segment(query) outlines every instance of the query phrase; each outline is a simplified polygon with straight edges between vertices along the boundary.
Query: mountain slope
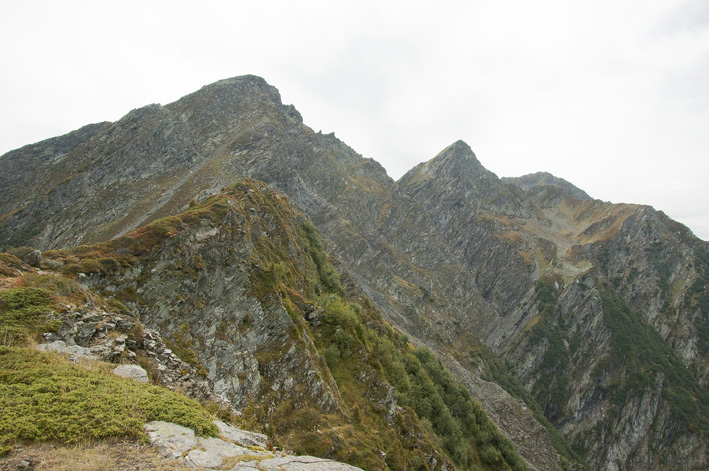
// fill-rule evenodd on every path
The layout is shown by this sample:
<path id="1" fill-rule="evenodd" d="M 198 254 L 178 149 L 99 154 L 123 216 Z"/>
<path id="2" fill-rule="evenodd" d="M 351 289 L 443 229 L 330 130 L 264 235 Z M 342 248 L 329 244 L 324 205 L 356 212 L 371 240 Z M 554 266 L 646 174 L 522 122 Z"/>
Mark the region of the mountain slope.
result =
<path id="1" fill-rule="evenodd" d="M 396 327 L 440 352 L 463 382 L 467 373 L 494 379 L 528 403 L 527 418 L 538 408 L 564 434 L 592 467 L 600 469 L 662 469 L 676 465 L 689 469 L 706 465 L 706 409 L 708 309 L 707 243 L 696 239 L 687 229 L 647 206 L 610 204 L 588 198 L 571 185 L 543 175 L 503 181 L 482 167 L 466 143 L 456 142 L 394 183 L 378 163 L 365 159 L 331 135 L 312 132 L 292 106 L 283 106 L 276 90 L 257 77 L 242 77 L 214 83 L 172 104 L 135 110 L 117 123 L 96 125 L 78 133 L 13 151 L 0 158 L 0 165 L 23 176 L 1 182 L 10 189 L 0 217 L 0 242 L 5 245 L 31 244 L 43 249 L 106 240 L 187 208 L 190 199 L 216 193 L 243 175 L 261 180 L 284 194 L 313 221 L 358 287 Z M 536 453 L 519 440 L 515 444 L 530 464 Z M 501 430 L 532 426 L 521 418 L 508 429 L 498 420 Z M 72 156 L 62 160 L 43 157 L 57 152 Z M 632 372 L 647 365 L 650 371 L 639 375 Z M 481 358 L 480 340 L 490 349 Z M 482 403 L 496 403 L 489 396 Z"/>
<path id="2" fill-rule="evenodd" d="M 185 375 L 203 374 L 219 404 L 229 404 L 249 424 L 264 428 L 278 444 L 299 453 L 333 458 L 371 469 L 452 469 L 528 469 L 509 441 L 497 430 L 465 388 L 456 385 L 448 372 L 427 349 L 410 345 L 407 339 L 385 323 L 371 303 L 352 286 L 346 291 L 327 256 L 314 226 L 291 208 L 284 197 L 253 181 L 243 180 L 218 195 L 191 204 L 186 212 L 165 218 L 111 241 L 69 250 L 45 250 L 40 265 L 64 274 L 41 272 L 34 276 L 75 287 L 94 305 L 105 304 L 131 310 L 145 326 L 158 330 L 171 348 L 170 352 L 192 361 L 198 370 Z M 42 338 L 67 338 L 91 346 L 106 321 L 89 323 L 93 317 L 86 313 L 78 323 L 64 318 Z M 39 316 L 51 315 L 46 308 Z"/>

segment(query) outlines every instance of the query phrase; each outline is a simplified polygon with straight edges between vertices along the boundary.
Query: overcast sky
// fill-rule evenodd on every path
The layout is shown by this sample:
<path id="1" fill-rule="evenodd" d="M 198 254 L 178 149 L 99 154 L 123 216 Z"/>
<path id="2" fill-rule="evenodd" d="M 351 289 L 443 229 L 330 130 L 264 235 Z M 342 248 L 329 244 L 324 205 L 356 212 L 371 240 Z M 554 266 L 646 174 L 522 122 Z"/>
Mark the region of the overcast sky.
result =
<path id="1" fill-rule="evenodd" d="M 709 162 L 709 0 L 484 1 L 434 2 L 400 1 L 145 1 L 0 1 L 0 155 L 20 146 L 65 133 L 92 122 L 117 120 L 132 109 L 151 103 L 169 103 L 211 82 L 238 75 L 256 74 L 278 88 L 285 103 L 293 103 L 311 128 L 334 133 L 361 154 L 378 160 L 395 180 L 418 162 L 428 160 L 459 138 L 471 145 L 482 164 L 502 178 L 544 170 L 566 179 L 600 200 L 649 204 L 689 226 L 697 236 L 709 241 Z"/>

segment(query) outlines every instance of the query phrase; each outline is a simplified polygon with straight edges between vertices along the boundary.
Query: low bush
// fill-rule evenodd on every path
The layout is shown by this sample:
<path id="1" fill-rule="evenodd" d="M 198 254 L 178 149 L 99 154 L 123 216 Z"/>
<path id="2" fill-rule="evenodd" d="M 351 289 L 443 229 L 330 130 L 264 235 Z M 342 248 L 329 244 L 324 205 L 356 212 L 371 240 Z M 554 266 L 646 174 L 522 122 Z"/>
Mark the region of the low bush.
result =
<path id="1" fill-rule="evenodd" d="M 111 437 L 124 437 L 143 438 L 143 424 L 153 420 L 163 420 L 180 424 L 192 428 L 199 434 L 205 436 L 217 436 L 217 431 L 208 413 L 197 403 L 167 389 L 117 377 L 109 373 L 88 369 L 70 362 L 59 355 L 38 352 L 28 348 L 0 347 L 0 451 L 8 451 L 14 440 L 53 441 L 68 443 Z"/>

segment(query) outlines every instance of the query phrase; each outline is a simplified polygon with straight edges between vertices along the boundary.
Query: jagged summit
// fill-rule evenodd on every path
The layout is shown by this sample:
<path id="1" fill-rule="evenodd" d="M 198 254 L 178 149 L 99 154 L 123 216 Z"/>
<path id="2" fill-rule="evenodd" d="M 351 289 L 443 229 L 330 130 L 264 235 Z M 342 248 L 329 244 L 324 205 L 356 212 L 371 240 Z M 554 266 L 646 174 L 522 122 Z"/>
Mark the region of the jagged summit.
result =
<path id="1" fill-rule="evenodd" d="M 493 175 L 483 167 L 468 144 L 462 140 L 458 140 L 444 149 L 432 159 L 417 165 L 402 176 L 398 183 L 402 186 L 408 186 L 432 178 L 446 180 L 452 180 L 470 183 L 485 175 Z"/>
<path id="2" fill-rule="evenodd" d="M 203 95 L 206 93 L 232 94 L 255 93 L 265 93 L 277 97 L 277 101 L 280 102 L 280 94 L 277 89 L 261 77 L 253 75 L 243 75 L 220 80 L 203 86 L 197 91 L 179 100 L 181 100 L 193 95 Z"/>
<path id="3" fill-rule="evenodd" d="M 566 180 L 555 176 L 547 172 L 538 172 L 516 177 L 504 177 L 500 179 L 504 182 L 513 184 L 523 189 L 527 190 L 536 187 L 546 185 L 555 185 L 565 189 L 574 197 L 580 199 L 592 199 L 587 193 Z"/>

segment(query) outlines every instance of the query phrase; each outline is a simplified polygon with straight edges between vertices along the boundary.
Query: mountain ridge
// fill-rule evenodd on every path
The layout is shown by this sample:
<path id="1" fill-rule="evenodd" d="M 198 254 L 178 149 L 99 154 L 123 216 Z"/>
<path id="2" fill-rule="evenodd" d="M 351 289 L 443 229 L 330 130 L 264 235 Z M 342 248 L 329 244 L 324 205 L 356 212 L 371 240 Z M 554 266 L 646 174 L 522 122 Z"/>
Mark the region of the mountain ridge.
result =
<path id="1" fill-rule="evenodd" d="M 193 197 L 200 201 L 241 176 L 258 179 L 281 192 L 312 220 L 360 288 L 395 327 L 442 352 L 463 340 L 462 332 L 472 332 L 510 365 L 526 391 L 592 466 L 607 469 L 662 469 L 663 463 L 678 462 L 689 467 L 706 462 L 705 432 L 693 432 L 682 401 L 688 396 L 703 405 L 694 388 L 707 382 L 705 295 L 708 286 L 702 260 L 708 244 L 693 237 L 689 230 L 644 205 L 616 205 L 586 198 L 556 180 L 539 177 L 526 189 L 483 168 L 468 145 L 458 140 L 428 162 L 417 165 L 395 183 L 378 163 L 364 158 L 333 136 L 312 132 L 292 106 L 281 104 L 277 90 L 261 79 L 246 77 L 217 82 L 162 108 L 144 110 L 143 124 L 133 130 L 134 115 L 108 127 L 96 128 L 96 134 L 73 150 L 76 161 L 57 184 L 44 177 L 38 196 L 18 206 L 3 206 L 0 222 L 0 240 L 17 246 L 31 240 L 41 249 L 104 240 L 184 208 Z M 659 381 L 663 395 L 652 394 L 645 378 L 632 388 L 626 379 L 636 364 L 614 356 L 620 325 L 613 320 L 624 311 L 645 333 L 657 332 L 683 366 L 664 365 L 648 357 L 663 372 L 688 369 L 697 379 L 682 380 L 679 391 Z M 633 439 L 637 431 L 617 428 L 607 410 L 629 422 L 640 416 L 634 401 L 645 394 L 658 404 L 640 420 L 644 440 Z M 491 368 L 491 361 L 464 354 L 455 359 L 468 371 Z M 668 443 L 661 433 L 650 433 L 653 422 L 681 432 L 684 442 Z M 139 171 L 120 172 L 120 162 L 140 162 L 148 154 L 154 158 Z M 9 158 L 15 161 L 35 155 L 25 147 Z M 12 171 L 33 173 L 15 162 Z M 0 165 L 6 165 L 10 153 L 0 157 Z M 92 184 L 99 176 L 103 187 Z M 51 198 L 45 194 L 55 184 Z"/>

